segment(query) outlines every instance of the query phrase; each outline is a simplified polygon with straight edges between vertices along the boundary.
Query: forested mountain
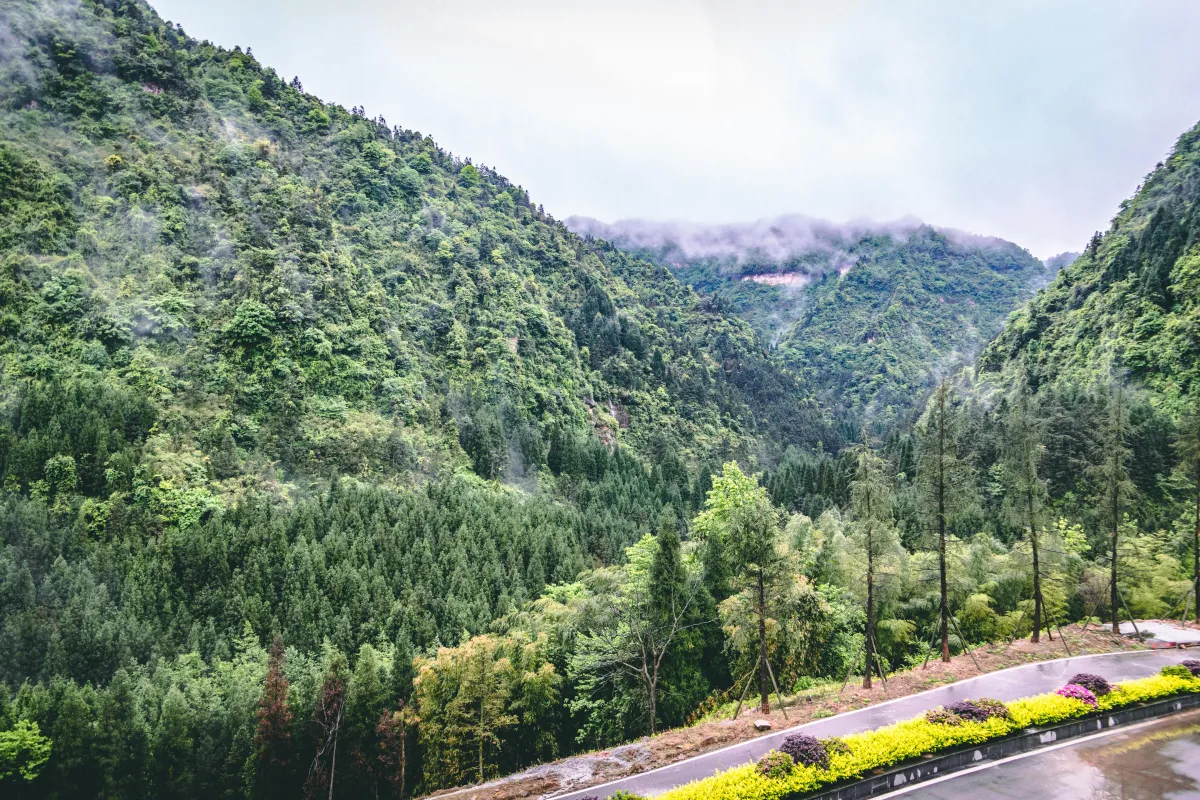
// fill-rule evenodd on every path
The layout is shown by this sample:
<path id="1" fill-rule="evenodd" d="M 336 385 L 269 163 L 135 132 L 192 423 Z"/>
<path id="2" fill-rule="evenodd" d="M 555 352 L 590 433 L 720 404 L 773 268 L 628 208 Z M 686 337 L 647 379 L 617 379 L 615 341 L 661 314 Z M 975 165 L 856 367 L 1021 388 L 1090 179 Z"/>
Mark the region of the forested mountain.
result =
<path id="1" fill-rule="evenodd" d="M 1034 635 L 1065 619 L 1116 618 L 1103 603 L 1112 586 L 1139 617 L 1179 613 L 1191 579 L 1200 441 L 1192 316 L 1197 134 L 1193 131 L 1089 249 L 1012 319 L 973 370 L 941 383 L 915 427 L 902 422 L 937 370 L 955 366 L 1047 272 L 1018 247 L 917 226 L 811 233 L 805 246 L 739 258 L 713 252 L 677 267 L 660 247 L 651 263 L 605 240 L 575 236 L 495 171 L 442 151 L 430 138 L 315 98 L 243 52 L 194 41 L 139 0 L 9 0 L 0 4 L 0 717 L 0 795 L 38 798 L 405 797 L 480 780 L 585 748 L 610 746 L 712 712 L 752 684 L 765 707 L 769 674 L 785 691 L 874 663 L 893 670 L 972 642 Z M 846 425 L 869 413 L 892 426 Z M 801 303 L 777 287 L 797 284 Z"/>
<path id="2" fill-rule="evenodd" d="M 786 217 L 741 225 L 702 226 L 630 220 L 608 225 L 588 218 L 572 217 L 566 223 L 578 233 L 607 239 L 621 248 L 670 268 L 679 278 L 751 324 L 789 370 L 795 372 L 827 408 L 864 413 L 890 421 L 922 398 L 936 375 L 945 374 L 969 361 L 1000 329 L 1007 315 L 1052 277 L 1052 271 L 1015 244 L 936 228 L 914 221 L 838 225 L 802 217 Z"/>
<path id="3" fill-rule="evenodd" d="M 573 235 L 497 172 L 442 151 L 431 138 L 316 98 L 241 51 L 195 41 L 139 0 L 19 0 L 0 7 L 0 631 L 0 736 L 20 717 L 37 719 L 56 745 L 41 794 L 121 797 L 236 794 L 244 790 L 270 641 L 279 636 L 304 709 L 291 762 L 296 792 L 324 741 L 308 738 L 313 703 L 330 674 L 359 699 L 358 734 L 375 751 L 359 757 L 359 788 L 375 786 L 379 716 L 412 690 L 380 690 L 373 680 L 403 680 L 413 659 L 465 641 L 586 568 L 615 563 L 663 517 L 691 520 L 723 460 L 774 464 L 791 445 L 836 447 L 835 435 L 798 386 L 769 362 L 748 326 L 714 308 L 662 268 Z M 505 764 L 525 763 L 572 742 L 575 723 L 563 726 Z M 155 737 L 177 735 L 208 749 L 185 770 Z M 412 762 L 400 791 L 449 779 Z M 368 700 L 341 670 L 349 663 L 375 694 Z"/>
<path id="4" fill-rule="evenodd" d="M 1086 383 L 1112 373 L 1123 373 L 1154 392 L 1166 407 L 1177 410 L 1186 398 L 1200 394 L 1200 180 L 1200 126 L 1182 135 L 1169 157 L 1154 168 L 1132 198 L 1124 202 L 1108 230 L 1094 235 L 1083 252 L 1059 273 L 1053 282 L 1009 321 L 1001 335 L 980 355 L 981 371 L 1026 372 L 1034 386 L 1065 379 Z"/>

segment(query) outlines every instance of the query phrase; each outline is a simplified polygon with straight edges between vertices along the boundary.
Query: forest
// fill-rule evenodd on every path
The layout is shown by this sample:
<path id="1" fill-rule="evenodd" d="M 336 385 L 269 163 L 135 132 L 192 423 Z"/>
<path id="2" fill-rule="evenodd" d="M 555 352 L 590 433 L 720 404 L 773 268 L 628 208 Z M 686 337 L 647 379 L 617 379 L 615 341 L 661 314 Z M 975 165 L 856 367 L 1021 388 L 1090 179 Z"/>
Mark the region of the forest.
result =
<path id="1" fill-rule="evenodd" d="M 0 50 L 0 789 L 13 798 L 412 797 L 693 722 L 744 692 L 760 707 L 798 686 L 948 657 L 973 643 L 1057 634 L 1058 625 L 1195 614 L 1200 578 L 1200 285 L 1200 128 L 1190 130 L 1076 260 L 1014 313 L 976 361 L 929 380 L 940 352 L 921 354 L 905 336 L 914 319 L 949 342 L 951 318 L 895 305 L 878 306 L 899 264 L 926 279 L 956 246 L 932 230 L 904 242 L 874 242 L 877 272 L 830 274 L 820 325 L 834 339 L 878 338 L 822 386 L 736 315 L 637 254 L 573 234 L 494 170 L 441 150 L 431 138 L 316 98 L 244 52 L 194 40 L 139 0 L 21 1 L 0 8 L 15 45 Z M 872 414 L 870 397 L 904 398 L 906 412 Z M 1008 252 L 1013 271 L 1032 269 L 1028 254 Z M 914 307 L 947 287 L 913 289 Z M 1006 294 L 1015 304 L 1026 284 L 1014 277 Z"/>

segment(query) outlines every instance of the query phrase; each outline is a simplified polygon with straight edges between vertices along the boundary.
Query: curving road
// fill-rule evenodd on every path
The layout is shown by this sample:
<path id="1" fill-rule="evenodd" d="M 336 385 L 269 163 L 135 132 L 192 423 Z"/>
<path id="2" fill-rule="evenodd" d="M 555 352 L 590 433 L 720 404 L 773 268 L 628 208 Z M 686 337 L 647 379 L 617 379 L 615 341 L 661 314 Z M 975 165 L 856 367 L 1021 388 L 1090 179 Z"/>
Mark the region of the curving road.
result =
<path id="1" fill-rule="evenodd" d="M 1179 663 L 1189 656 L 1178 650 L 1156 650 L 1079 656 L 1024 665 L 983 675 L 854 711 L 808 723 L 605 784 L 554 796 L 556 800 L 578 800 L 591 796 L 606 798 L 620 790 L 653 797 L 672 788 L 757 759 L 780 744 L 787 734 L 802 731 L 820 737 L 841 736 L 886 725 L 915 716 L 930 708 L 964 699 L 983 697 L 1010 700 L 1058 689 L 1073 674 L 1086 671 L 1100 674 L 1112 681 L 1143 677 L 1153 674 L 1166 665 Z"/>

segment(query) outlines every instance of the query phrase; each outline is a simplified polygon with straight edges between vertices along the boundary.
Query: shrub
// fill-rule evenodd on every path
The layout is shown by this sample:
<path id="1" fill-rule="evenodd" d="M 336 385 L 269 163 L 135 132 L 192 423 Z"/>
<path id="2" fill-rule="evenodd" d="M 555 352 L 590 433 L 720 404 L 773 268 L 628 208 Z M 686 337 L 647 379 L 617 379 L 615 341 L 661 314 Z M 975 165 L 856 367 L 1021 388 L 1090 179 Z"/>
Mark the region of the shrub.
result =
<path id="1" fill-rule="evenodd" d="M 1112 690 L 1112 686 L 1106 679 L 1101 676 L 1089 673 L 1079 673 L 1070 678 L 1067 684 L 1072 684 L 1084 687 L 1093 693 L 1097 698 L 1109 694 Z"/>
<path id="2" fill-rule="evenodd" d="M 1085 703 L 1094 708 L 1098 707 L 1097 696 L 1086 688 L 1075 684 L 1067 684 L 1056 692 L 1059 696 L 1075 699 Z"/>
<path id="3" fill-rule="evenodd" d="M 821 769 L 827 769 L 829 765 L 829 754 L 824 744 L 818 738 L 802 733 L 787 736 L 778 750 L 790 756 L 796 764 L 800 764 L 817 767 Z"/>
<path id="4" fill-rule="evenodd" d="M 822 769 L 797 763 L 791 773 L 781 779 L 768 778 L 752 763 L 670 790 L 657 800 L 778 800 L 808 794 L 834 783 L 860 779 L 872 771 L 917 758 L 923 754 L 944 752 L 950 749 L 995 740 L 1030 726 L 1052 725 L 1088 715 L 1095 708 L 1076 694 L 1094 695 L 1084 687 L 1072 684 L 1059 692 L 1024 698 L 1007 704 L 1008 718 L 992 716 L 982 723 L 959 719 L 958 725 L 933 724 L 924 716 L 874 730 L 845 736 L 845 751 L 830 741 L 804 737 L 823 745 L 827 755 L 833 755 L 827 768 Z M 1177 695 L 1185 692 L 1200 693 L 1200 679 L 1189 676 L 1159 676 L 1123 682 L 1097 701 L 1102 710 L 1122 708 L 1138 703 Z M 977 700 L 973 705 L 988 709 L 995 701 Z M 1069 689 L 1071 697 L 1062 693 Z"/>
<path id="5" fill-rule="evenodd" d="M 981 698 L 972 702 L 985 713 L 987 718 L 1011 719 L 1011 714 L 1007 705 L 1000 701 L 990 698 Z"/>
<path id="6" fill-rule="evenodd" d="M 1181 666 L 1186 667 L 1191 672 L 1192 676 L 1200 677 L 1200 660 L 1189 659 L 1182 662 Z"/>
<path id="7" fill-rule="evenodd" d="M 647 800 L 649 799 L 643 796 L 623 790 L 619 790 L 610 796 L 609 800 Z"/>
<path id="8" fill-rule="evenodd" d="M 782 779 L 790 775 L 796 765 L 792 756 L 787 753 L 775 750 L 771 750 L 758 761 L 757 768 L 760 774 L 771 779 Z"/>
<path id="9" fill-rule="evenodd" d="M 931 724 L 938 725 L 958 726 L 964 722 L 964 719 L 958 715 L 944 708 L 929 709 L 925 714 L 925 720 Z"/>
<path id="10" fill-rule="evenodd" d="M 1163 667 L 1160 672 L 1160 675 L 1168 677 L 1190 678 L 1194 675 L 1187 667 L 1182 665 L 1171 665 Z"/>
<path id="11" fill-rule="evenodd" d="M 1008 718 L 1009 714 L 1007 706 L 999 701 L 988 698 L 983 698 L 979 700 L 966 700 L 953 703 L 945 707 L 946 711 L 965 720 L 975 722 L 985 722 L 993 717 Z"/>
<path id="12" fill-rule="evenodd" d="M 848 754 L 850 751 L 849 745 L 843 740 L 837 737 L 831 737 L 820 740 L 825 747 L 830 756 Z"/>

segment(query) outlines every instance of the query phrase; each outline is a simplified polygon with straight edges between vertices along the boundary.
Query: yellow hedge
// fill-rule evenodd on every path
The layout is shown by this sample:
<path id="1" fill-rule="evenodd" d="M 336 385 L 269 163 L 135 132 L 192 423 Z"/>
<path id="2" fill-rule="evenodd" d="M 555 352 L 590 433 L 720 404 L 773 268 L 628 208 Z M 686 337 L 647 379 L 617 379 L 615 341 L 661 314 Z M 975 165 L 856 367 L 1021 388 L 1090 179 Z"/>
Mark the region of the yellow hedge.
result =
<path id="1" fill-rule="evenodd" d="M 889 767 L 925 754 L 944 751 L 1001 738 L 1028 727 L 1053 724 L 1088 715 L 1096 710 L 1082 701 L 1049 693 L 1007 703 L 1012 719 L 993 718 L 984 723 L 966 722 L 960 725 L 932 724 L 922 716 L 885 727 L 844 737 L 848 752 L 831 754 L 829 770 L 799 765 L 785 778 L 773 779 L 761 775 L 752 763 L 674 789 L 661 796 L 661 800 L 778 800 L 794 793 L 807 793 L 837 782 L 860 778 L 872 770 Z M 1184 693 L 1200 693 L 1200 679 L 1159 675 L 1120 683 L 1112 693 L 1099 699 L 1099 710 L 1108 711 L 1147 701 Z"/>

